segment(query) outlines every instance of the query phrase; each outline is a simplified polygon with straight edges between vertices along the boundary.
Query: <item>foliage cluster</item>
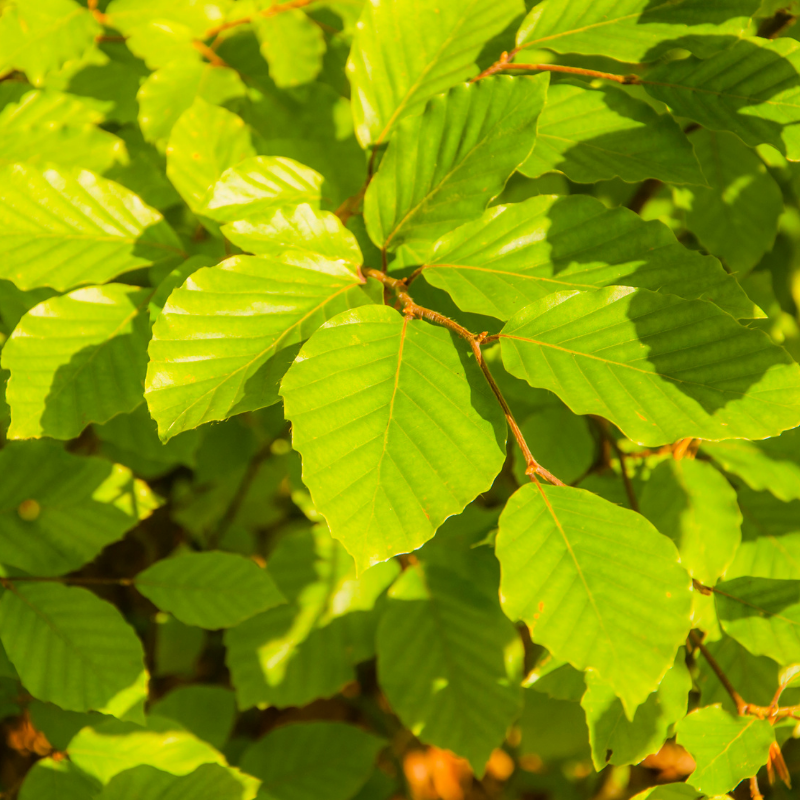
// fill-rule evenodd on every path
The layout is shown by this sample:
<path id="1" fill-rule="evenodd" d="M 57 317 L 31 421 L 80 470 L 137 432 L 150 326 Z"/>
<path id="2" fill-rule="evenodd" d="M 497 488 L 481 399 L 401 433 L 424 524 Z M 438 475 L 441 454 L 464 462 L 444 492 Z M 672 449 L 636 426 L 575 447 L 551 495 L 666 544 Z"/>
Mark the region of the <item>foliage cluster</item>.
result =
<path id="1" fill-rule="evenodd" d="M 21 800 L 350 800 L 508 798 L 697 800 L 732 792 L 785 799 L 800 773 L 800 183 L 800 29 L 786 0 L 146 0 L 3 0 L 0 4 L 0 425 L 0 701 L 5 729 L 0 782 Z"/>

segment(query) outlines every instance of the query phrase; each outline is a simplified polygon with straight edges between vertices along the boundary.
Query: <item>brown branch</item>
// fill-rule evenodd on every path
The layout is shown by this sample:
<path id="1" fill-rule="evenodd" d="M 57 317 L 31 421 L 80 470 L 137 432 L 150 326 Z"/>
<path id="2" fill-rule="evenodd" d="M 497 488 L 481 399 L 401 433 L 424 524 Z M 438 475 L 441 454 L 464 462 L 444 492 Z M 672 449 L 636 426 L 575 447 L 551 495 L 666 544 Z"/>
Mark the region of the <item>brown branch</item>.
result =
<path id="1" fill-rule="evenodd" d="M 217 67 L 222 67 L 231 68 L 213 49 L 204 43 L 198 40 L 192 40 L 192 46 L 205 57 L 212 66 Z"/>
<path id="2" fill-rule="evenodd" d="M 775 39 L 788 28 L 792 26 L 797 21 L 797 17 L 789 13 L 785 10 L 780 10 L 772 17 L 763 20 L 756 34 L 759 37 L 769 39 Z"/>
<path id="3" fill-rule="evenodd" d="M 645 205 L 653 198 L 663 185 L 662 181 L 655 179 L 648 179 L 641 183 L 639 187 L 629 202 L 627 208 L 638 214 L 640 214 Z"/>
<path id="4" fill-rule="evenodd" d="M 752 776 L 749 780 L 750 789 L 751 795 L 751 800 L 764 800 L 764 798 L 760 791 L 757 780 L 757 776 Z"/>
<path id="5" fill-rule="evenodd" d="M 0 583 L 4 588 L 11 589 L 14 583 L 25 582 L 47 582 L 66 583 L 78 585 L 113 585 L 130 586 L 135 584 L 134 578 L 113 578 L 70 576 L 8 576 L 0 579 Z"/>
<path id="6" fill-rule="evenodd" d="M 553 484 L 561 486 L 566 485 L 535 460 L 509 406 L 483 358 L 481 347 L 488 339 L 497 340 L 482 333 L 478 334 L 472 333 L 455 321 L 433 310 L 420 306 L 414 302 L 407 290 L 408 279 L 396 279 L 370 267 L 362 271 L 367 276 L 377 279 L 387 288 L 394 292 L 402 308 L 402 313 L 407 317 L 422 319 L 442 326 L 455 333 L 470 344 L 477 362 L 502 409 L 507 422 L 525 458 L 527 466 L 526 473 L 533 481 L 537 473 Z"/>
<path id="7" fill-rule="evenodd" d="M 732 699 L 740 715 L 744 715 L 748 713 L 748 705 L 735 689 L 729 679 L 694 631 L 690 631 L 689 636 L 691 641 L 700 651 Z"/>

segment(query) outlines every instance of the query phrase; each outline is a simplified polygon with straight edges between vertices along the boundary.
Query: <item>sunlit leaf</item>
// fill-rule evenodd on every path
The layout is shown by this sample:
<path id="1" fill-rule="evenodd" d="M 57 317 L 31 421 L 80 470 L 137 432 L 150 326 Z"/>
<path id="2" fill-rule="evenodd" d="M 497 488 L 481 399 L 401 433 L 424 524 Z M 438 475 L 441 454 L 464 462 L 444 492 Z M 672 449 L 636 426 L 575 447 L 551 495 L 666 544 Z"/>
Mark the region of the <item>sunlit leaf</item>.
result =
<path id="1" fill-rule="evenodd" d="M 322 60 L 326 47 L 322 30 L 302 10 L 292 9 L 285 12 L 255 19 L 254 29 L 261 43 L 261 51 L 269 66 L 270 75 L 276 86 L 280 88 L 292 87 L 307 83 L 317 77 L 322 67 Z"/>

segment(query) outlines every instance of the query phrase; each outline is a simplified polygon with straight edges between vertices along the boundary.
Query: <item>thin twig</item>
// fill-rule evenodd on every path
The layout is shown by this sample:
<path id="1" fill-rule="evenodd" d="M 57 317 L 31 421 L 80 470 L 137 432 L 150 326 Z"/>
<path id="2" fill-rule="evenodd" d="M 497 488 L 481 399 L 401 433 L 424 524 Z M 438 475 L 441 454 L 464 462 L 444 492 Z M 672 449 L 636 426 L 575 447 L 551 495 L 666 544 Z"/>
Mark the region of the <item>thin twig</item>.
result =
<path id="1" fill-rule="evenodd" d="M 797 20 L 796 16 L 787 12 L 786 10 L 780 10 L 774 16 L 764 20 L 759 27 L 756 36 L 768 39 L 775 39 L 789 27 L 791 27 Z"/>
<path id="2" fill-rule="evenodd" d="M 113 585 L 130 586 L 135 584 L 135 578 L 113 578 L 93 577 L 71 576 L 7 576 L 0 579 L 0 583 L 7 589 L 6 582 L 12 585 L 21 582 L 48 582 L 65 583 L 79 585 Z"/>
<path id="3" fill-rule="evenodd" d="M 748 705 L 735 689 L 730 681 L 714 658 L 694 631 L 690 631 L 689 637 L 692 642 L 700 651 L 732 699 L 740 715 L 746 714 Z"/>
<path id="4" fill-rule="evenodd" d="M 751 796 L 751 800 L 764 800 L 764 798 L 760 791 L 757 780 L 757 776 L 752 776 L 749 780 Z"/>
<path id="5" fill-rule="evenodd" d="M 386 288 L 394 292 L 402 308 L 403 314 L 408 317 L 423 319 L 451 330 L 470 344 L 477 362 L 502 409 L 507 422 L 525 458 L 527 466 L 526 473 L 532 480 L 536 480 L 535 475 L 540 475 L 551 483 L 561 486 L 566 485 L 536 461 L 529 448 L 509 406 L 483 358 L 481 347 L 489 338 L 486 333 L 474 334 L 455 321 L 433 310 L 420 306 L 414 302 L 407 290 L 407 279 L 396 279 L 370 267 L 362 271 L 367 276 L 381 281 Z"/>
<path id="6" fill-rule="evenodd" d="M 291 0 L 293 1 L 281 4 L 273 4 L 268 8 L 252 16 L 244 17 L 223 23 L 213 28 L 207 30 L 204 35 L 205 40 L 214 38 L 224 31 L 236 27 L 252 22 L 254 17 L 258 16 L 266 18 L 284 12 L 308 6 L 316 0 Z"/>
<path id="7" fill-rule="evenodd" d="M 655 195 L 659 191 L 663 184 L 660 180 L 651 178 L 644 181 L 638 188 L 626 207 L 639 215 L 644 207 Z"/>
<path id="8" fill-rule="evenodd" d="M 610 443 L 619 461 L 622 478 L 631 509 L 639 513 L 639 506 L 632 482 L 627 470 L 626 459 L 624 454 L 619 447 L 617 442 L 611 435 L 606 432 Z"/>

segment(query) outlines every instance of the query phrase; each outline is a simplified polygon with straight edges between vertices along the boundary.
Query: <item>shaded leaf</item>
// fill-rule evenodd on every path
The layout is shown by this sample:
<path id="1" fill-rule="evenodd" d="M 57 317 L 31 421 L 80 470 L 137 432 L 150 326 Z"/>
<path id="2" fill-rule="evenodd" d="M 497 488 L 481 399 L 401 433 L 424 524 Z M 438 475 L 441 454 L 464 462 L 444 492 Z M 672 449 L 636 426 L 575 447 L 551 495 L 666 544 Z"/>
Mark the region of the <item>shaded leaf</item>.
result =
<path id="1" fill-rule="evenodd" d="M 324 321 L 348 308 L 371 302 L 358 277 L 339 263 L 320 258 L 304 258 L 304 264 L 284 263 L 274 258 L 235 256 L 212 268 L 202 268 L 190 276 L 181 288 L 174 290 L 154 326 L 144 394 L 162 440 L 211 420 L 219 420 L 241 411 L 257 409 L 278 400 L 275 390 L 283 373 L 274 370 L 276 353 L 306 339 Z M 285 371 L 289 364 L 280 360 L 279 365 Z"/>
<path id="2" fill-rule="evenodd" d="M 159 561 L 137 575 L 134 582 L 139 591 L 161 609 L 169 612 L 184 623 L 210 629 L 231 627 L 256 614 L 281 603 L 284 599 L 267 572 L 253 561 L 235 554 L 219 552 L 185 554 Z"/>
<path id="3" fill-rule="evenodd" d="M 257 156 L 243 161 L 227 169 L 209 190 L 197 212 L 220 222 L 230 222 L 241 219 L 254 220 L 265 215 L 270 215 L 282 206 L 306 203 L 318 208 L 321 197 L 322 176 L 311 169 L 291 159 L 265 156 Z"/>
<path id="4" fill-rule="evenodd" d="M 735 37 L 741 36 L 747 29 L 750 17 L 759 8 L 760 0 L 733 0 L 723 3 L 708 4 L 701 0 L 579 0 L 546 0 L 533 8 L 523 22 L 517 36 L 517 44 L 529 48 L 546 48 L 561 53 L 575 53 L 603 55 L 630 63 L 655 60 L 668 49 L 679 47 L 688 49 L 705 58 Z"/>
<path id="5" fill-rule="evenodd" d="M 675 663 L 666 673 L 659 686 L 636 711 L 632 721 L 626 718 L 623 706 L 611 687 L 590 670 L 586 673 L 587 689 L 580 703 L 585 712 L 595 769 L 599 771 L 608 764 L 621 765 L 639 763 L 647 756 L 658 751 L 670 734 L 672 726 L 686 714 L 689 693 L 692 688 L 692 679 L 685 664 L 685 651 L 680 647 Z"/>
<path id="6" fill-rule="evenodd" d="M 552 170 L 560 171 L 577 183 L 591 183 L 616 177 L 631 183 L 653 178 L 672 183 L 705 185 L 706 181 L 690 142 L 670 115 L 656 113 L 647 103 L 633 98 L 621 90 L 610 87 L 592 89 L 567 83 L 559 83 L 549 87 L 547 101 L 539 119 L 534 152 L 519 169 L 524 175 L 535 177 Z"/>
<path id="7" fill-rule="evenodd" d="M 656 290 L 684 297 L 711 300 L 736 317 L 754 317 L 754 306 L 737 283 L 716 260 L 681 246 L 665 226 L 657 221 L 646 221 L 624 208 L 608 209 L 596 199 L 585 196 L 538 196 L 520 203 L 491 208 L 478 220 L 466 224 L 439 239 L 422 272 L 427 282 L 447 291 L 461 309 L 506 320 L 532 302 L 558 291 L 622 284 Z"/>
<path id="8" fill-rule="evenodd" d="M 175 688 L 150 706 L 150 712 L 157 716 L 175 720 L 199 738 L 220 749 L 224 746 L 233 728 L 236 712 L 235 696 L 231 690 L 219 685 L 188 685 Z"/>
<path id="9" fill-rule="evenodd" d="M 5 590 L 0 601 L 0 638 L 24 685 L 36 698 L 55 703 L 65 709 L 79 711 L 95 710 L 120 716 L 147 696 L 142 644 L 116 608 L 85 589 L 53 583 L 17 583 L 13 589 Z"/>
<path id="10" fill-rule="evenodd" d="M 356 578 L 354 562 L 341 545 L 332 538 L 325 527 L 320 525 L 311 530 L 303 529 L 289 532 L 280 541 L 269 561 L 269 567 L 288 603 L 260 614 L 225 633 L 228 664 L 240 709 L 267 704 L 281 707 L 305 705 L 315 699 L 334 695 L 355 678 L 354 665 L 375 655 L 374 632 L 379 618 L 375 603 L 399 572 L 399 565 L 393 561 L 374 567 Z"/>
<path id="11" fill-rule="evenodd" d="M 459 350 L 452 333 L 422 321 L 405 318 L 391 308 L 365 307 L 338 316 L 313 335 L 281 382 L 286 416 L 292 423 L 293 446 L 303 456 L 303 480 L 332 531 L 354 557 L 359 570 L 422 546 L 447 517 L 461 512 L 478 494 L 490 487 L 505 458 L 505 426 L 503 415 L 474 363 Z"/>
<path id="12" fill-rule="evenodd" d="M 772 246 L 778 229 L 778 220 L 783 210 L 783 200 L 780 188 L 760 158 L 733 135 L 699 130 L 692 137 L 695 151 L 712 188 L 682 188 L 675 191 L 676 205 L 686 209 L 686 226 L 709 252 L 721 258 L 733 272 L 745 273 L 752 269 Z"/>
<path id="13" fill-rule="evenodd" d="M 548 75 L 533 77 L 493 77 L 471 85 L 461 85 L 431 100 L 423 113 L 400 123 L 365 196 L 364 215 L 370 237 L 380 247 L 393 250 L 403 244 L 423 250 L 454 227 L 479 215 L 491 199 L 499 195 L 513 171 L 527 159 L 534 145 L 537 119 L 544 104 L 548 83 Z"/>
<path id="14" fill-rule="evenodd" d="M 761 767 L 766 764 L 770 745 L 774 742 L 774 731 L 769 722 L 751 716 L 733 717 L 717 705 L 694 710 L 678 724 L 677 741 L 688 750 L 695 760 L 697 767 L 687 780 L 690 785 L 709 795 L 722 794 L 732 790 L 743 780 L 756 774 Z"/>
<path id="15" fill-rule="evenodd" d="M 241 759 L 242 769 L 262 780 L 259 796 L 269 800 L 315 800 L 323 796 L 328 800 L 349 800 L 370 777 L 376 756 L 385 744 L 383 740 L 352 725 L 336 722 L 310 722 L 283 726 L 273 730 L 247 749 Z"/>
<path id="16" fill-rule="evenodd" d="M 612 421 L 632 440 L 644 445 L 657 445 L 691 436 L 707 439 L 765 438 L 800 423 L 800 369 L 784 349 L 775 346 L 763 333 L 743 327 L 712 303 L 618 286 L 591 292 L 564 292 L 530 305 L 507 323 L 500 335 L 504 364 L 511 373 L 525 379 L 533 386 L 553 390 L 577 414 L 595 413 Z"/>
<path id="17" fill-rule="evenodd" d="M 3 349 L 1 366 L 11 371 L 6 397 L 11 409 L 11 425 L 7 434 L 11 439 L 47 436 L 60 439 L 75 438 L 91 422 L 103 423 L 120 413 L 131 411 L 141 404 L 142 387 L 146 370 L 146 350 L 150 335 L 147 305 L 152 291 L 119 284 L 110 284 L 105 286 L 87 287 L 37 305 L 24 316 Z"/>
<path id="18" fill-rule="evenodd" d="M 660 66 L 648 73 L 644 86 L 650 95 L 667 104 L 675 115 L 686 117 L 713 131 L 730 131 L 751 146 L 768 142 L 792 160 L 800 159 L 800 110 L 800 42 L 787 38 L 776 39 L 746 38 L 735 42 L 729 47 L 704 60 L 692 57 Z"/>
<path id="19" fill-rule="evenodd" d="M 83 773 L 68 761 L 64 760 L 58 761 L 51 758 L 45 758 L 36 762 L 27 774 L 19 792 L 19 800 L 49 800 L 55 796 L 62 800 L 85 800 L 96 795 L 101 788 L 99 784 Z"/>
<path id="20" fill-rule="evenodd" d="M 516 0 L 470 0 L 433 6 L 423 0 L 393 0 L 379 3 L 365 3 L 361 19 L 358 23 L 347 70 L 352 87 L 357 136 L 362 146 L 377 145 L 388 140 L 397 123 L 404 117 L 420 113 L 429 99 L 459 83 L 477 72 L 475 61 L 485 43 L 501 32 L 517 17 L 524 13 L 524 5 Z"/>
<path id="21" fill-rule="evenodd" d="M 496 549 L 502 572 L 500 595 L 504 610 L 511 619 L 522 619 L 528 624 L 533 640 L 580 670 L 591 668 L 621 697 L 628 718 L 655 691 L 688 633 L 691 598 L 688 577 L 680 566 L 676 548 L 640 515 L 618 507 L 584 490 L 567 487 L 542 487 L 529 484 L 515 492 L 501 516 Z M 535 558 L 536 570 L 529 568 Z"/>
<path id="22" fill-rule="evenodd" d="M 449 750 L 469 760 L 475 774 L 482 775 L 492 751 L 502 743 L 506 730 L 520 711 L 521 697 L 518 685 L 504 663 L 504 652 L 519 636 L 512 623 L 505 618 L 495 598 L 488 598 L 471 583 L 445 567 L 428 564 L 424 569 L 407 569 L 390 591 L 390 601 L 380 623 L 377 642 L 379 683 L 392 708 L 406 726 L 422 741 Z"/>
<path id="23" fill-rule="evenodd" d="M 98 800 L 241 800 L 245 797 L 253 797 L 254 793 L 243 794 L 242 782 L 232 775 L 230 771 L 217 764 L 203 764 L 188 775 L 174 775 L 147 765 L 141 765 L 121 772 L 114 776 L 98 796 Z"/>
<path id="24" fill-rule="evenodd" d="M 135 479 L 127 469 L 98 458 L 80 457 L 67 452 L 52 442 L 8 443 L 0 452 L 0 472 L 5 478 L 0 484 L 0 561 L 34 575 L 47 576 L 60 575 L 76 569 L 94 558 L 107 545 L 118 540 L 140 520 L 146 518 L 160 504 L 147 485 Z"/>
<path id="25" fill-rule="evenodd" d="M 763 655 L 772 658 L 780 664 L 800 663 L 800 581 L 757 578 L 747 576 L 725 581 L 715 588 L 715 603 L 720 623 L 724 631 L 743 645 L 755 656 Z"/>
<path id="26" fill-rule="evenodd" d="M 529 688 L 524 690 L 524 706 L 521 718 L 518 723 L 521 735 L 520 755 L 534 755 L 544 760 L 584 757 L 589 756 L 588 733 L 584 712 L 578 702 L 554 698 Z"/>
<path id="27" fill-rule="evenodd" d="M 17 164 L 0 170 L 0 277 L 8 279 L 24 290 L 47 285 L 63 292 L 81 284 L 105 282 L 122 273 L 150 265 L 166 265 L 183 257 L 180 241 L 159 213 L 145 205 L 137 196 L 121 186 L 85 170 L 77 171 Z"/>
<path id="28" fill-rule="evenodd" d="M 681 555 L 681 562 L 692 577 L 707 585 L 713 585 L 730 564 L 740 543 L 742 515 L 738 507 L 736 493 L 724 477 L 711 464 L 702 461 L 669 459 L 657 465 L 650 475 L 640 499 L 641 513 L 651 521 L 656 528 L 675 542 Z"/>

